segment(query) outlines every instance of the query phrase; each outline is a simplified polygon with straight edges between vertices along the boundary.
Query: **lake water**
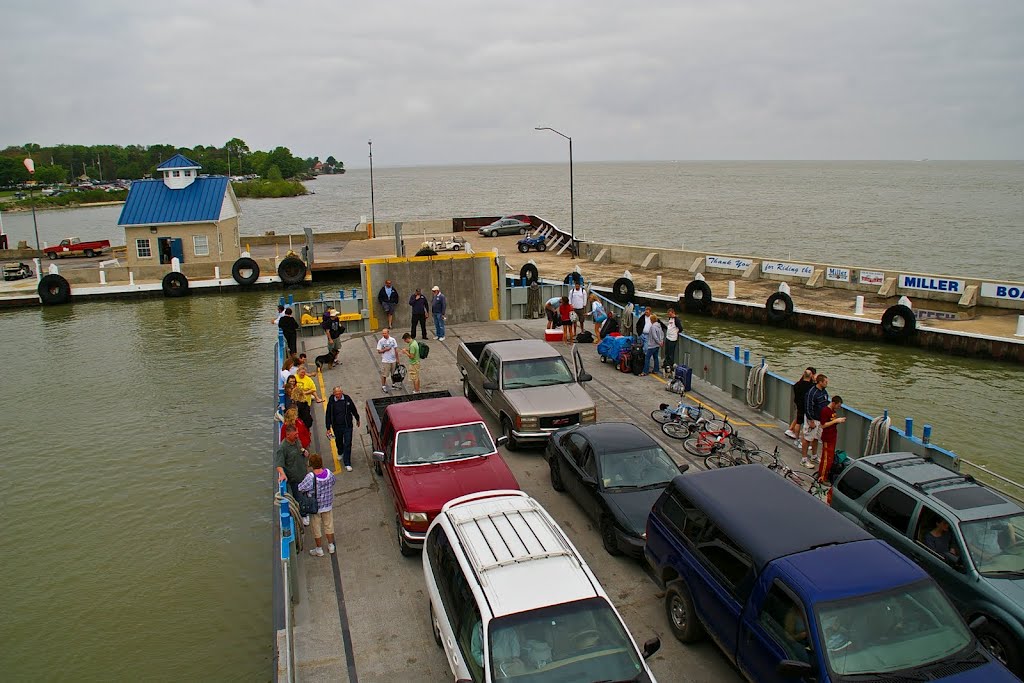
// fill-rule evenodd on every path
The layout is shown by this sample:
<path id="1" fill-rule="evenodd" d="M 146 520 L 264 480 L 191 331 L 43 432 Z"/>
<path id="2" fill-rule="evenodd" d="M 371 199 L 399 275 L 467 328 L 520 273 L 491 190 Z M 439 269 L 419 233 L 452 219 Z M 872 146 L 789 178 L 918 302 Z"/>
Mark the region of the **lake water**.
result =
<path id="1" fill-rule="evenodd" d="M 6 408 L 0 415 L 5 444 L 0 460 L 4 483 L 4 617 L 0 622 L 0 669 L 8 680 L 250 680 L 271 678 L 269 398 L 274 330 L 270 323 L 276 292 L 126 302 L 92 302 L 54 309 L 0 310 L 0 349 L 6 358 Z M 741 253 L 816 258 L 842 253 L 848 263 L 1020 279 L 1024 164 L 902 163 L 578 164 L 576 226 L 586 237 Z M 906 415 L 935 426 L 934 442 L 1024 480 L 1016 414 L 1024 370 L 1013 366 L 706 319 L 686 320 L 687 332 L 727 350 L 738 344 L 768 358 L 769 369 L 791 378 L 808 363 L 831 375 L 830 389 L 858 408 L 874 414 L 888 408 L 898 426 Z M 568 227 L 567 168 L 556 165 L 375 170 L 375 194 L 379 221 L 529 211 Z M 310 182 L 317 194 L 299 199 L 243 201 L 243 232 L 350 229 L 369 209 L 368 174 L 358 171 Z M 51 242 L 69 234 L 123 241 L 115 223 L 121 207 L 39 212 L 40 236 Z M 4 214 L 4 225 L 14 239 L 31 239 L 31 216 Z"/>

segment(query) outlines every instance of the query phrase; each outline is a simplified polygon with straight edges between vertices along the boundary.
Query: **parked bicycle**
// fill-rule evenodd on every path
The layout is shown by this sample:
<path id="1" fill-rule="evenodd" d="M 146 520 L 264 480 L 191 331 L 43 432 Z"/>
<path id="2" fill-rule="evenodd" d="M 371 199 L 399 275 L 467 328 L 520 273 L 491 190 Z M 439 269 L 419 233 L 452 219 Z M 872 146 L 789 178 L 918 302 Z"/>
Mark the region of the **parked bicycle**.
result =
<path id="1" fill-rule="evenodd" d="M 734 430 L 727 417 L 722 420 L 715 419 L 708 410 L 709 415 L 693 420 L 674 420 L 662 424 L 662 431 L 669 437 L 682 440 L 686 440 L 696 433 L 702 431 L 723 431 L 727 434 L 732 434 Z"/>
<path id="2" fill-rule="evenodd" d="M 767 467 L 822 501 L 826 501 L 830 485 L 819 482 L 817 476 L 806 472 L 795 470 L 779 458 L 779 447 L 776 446 L 773 454 L 766 454 L 771 458 L 762 463 Z"/>
<path id="3" fill-rule="evenodd" d="M 728 416 L 721 421 L 715 420 L 705 420 L 697 421 L 697 430 L 683 440 L 683 448 L 692 454 L 705 457 L 714 453 L 721 453 L 731 449 L 731 442 L 729 438 L 733 433 L 733 428 L 728 422 Z M 671 427 L 672 423 L 666 423 L 663 427 L 664 432 L 666 427 Z"/>
<path id="4" fill-rule="evenodd" d="M 716 451 L 705 457 L 705 466 L 709 469 L 726 467 L 744 464 L 764 464 L 772 459 L 772 455 L 762 450 L 753 442 L 740 436 L 734 432 L 727 437 L 725 450 Z"/>
<path id="5" fill-rule="evenodd" d="M 689 422 L 693 423 L 701 419 L 711 420 L 715 418 L 712 412 L 698 403 L 696 405 L 684 402 L 686 400 L 680 400 L 676 406 L 672 408 L 671 404 L 664 403 L 660 404 L 659 408 L 651 412 L 651 417 L 660 424 L 665 424 L 672 421 Z"/>

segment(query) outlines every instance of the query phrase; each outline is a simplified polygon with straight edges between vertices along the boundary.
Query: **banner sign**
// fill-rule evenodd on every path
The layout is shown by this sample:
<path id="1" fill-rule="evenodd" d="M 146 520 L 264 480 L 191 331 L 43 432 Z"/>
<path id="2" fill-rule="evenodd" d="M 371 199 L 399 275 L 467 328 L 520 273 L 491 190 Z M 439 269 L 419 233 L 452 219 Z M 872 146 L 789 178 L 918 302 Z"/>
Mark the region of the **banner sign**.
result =
<path id="1" fill-rule="evenodd" d="M 752 265 L 752 261 L 747 259 L 733 258 L 725 258 L 709 255 L 705 255 L 705 262 L 707 267 L 716 268 L 721 268 L 744 271 Z"/>
<path id="2" fill-rule="evenodd" d="M 884 282 L 884 272 L 861 270 L 859 276 L 859 283 L 867 285 L 877 285 L 881 286 Z"/>
<path id="3" fill-rule="evenodd" d="M 1024 285 L 1012 285 L 992 283 L 981 283 L 980 296 L 994 298 L 1024 301 Z"/>
<path id="4" fill-rule="evenodd" d="M 965 282 L 961 280 L 947 279 L 913 275 L 905 275 L 901 274 L 899 277 L 898 287 L 906 289 L 913 289 L 962 294 L 965 287 Z"/>
<path id="5" fill-rule="evenodd" d="M 804 278 L 808 278 L 812 276 L 814 271 L 814 267 L 810 265 L 776 262 L 763 261 L 761 265 L 761 272 L 768 274 L 776 274 L 787 275 Z"/>
<path id="6" fill-rule="evenodd" d="M 826 271 L 826 279 L 831 281 L 844 282 L 850 282 L 850 270 L 846 268 L 832 267 L 828 267 Z"/>

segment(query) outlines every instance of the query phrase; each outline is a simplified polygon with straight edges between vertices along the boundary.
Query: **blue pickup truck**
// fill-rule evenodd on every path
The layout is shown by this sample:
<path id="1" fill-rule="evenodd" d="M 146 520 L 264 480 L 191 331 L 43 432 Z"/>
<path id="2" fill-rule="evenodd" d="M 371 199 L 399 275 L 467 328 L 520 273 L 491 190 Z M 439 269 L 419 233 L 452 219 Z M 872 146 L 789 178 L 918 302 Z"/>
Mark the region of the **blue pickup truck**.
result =
<path id="1" fill-rule="evenodd" d="M 652 508 L 648 521 L 645 556 L 654 576 L 665 588 L 665 605 L 670 628 L 679 640 L 687 643 L 709 635 L 750 681 L 877 681 L 894 683 L 907 681 L 996 682 L 1018 680 L 988 654 L 936 584 L 921 568 L 835 511 L 760 465 L 748 465 L 677 476 Z"/>

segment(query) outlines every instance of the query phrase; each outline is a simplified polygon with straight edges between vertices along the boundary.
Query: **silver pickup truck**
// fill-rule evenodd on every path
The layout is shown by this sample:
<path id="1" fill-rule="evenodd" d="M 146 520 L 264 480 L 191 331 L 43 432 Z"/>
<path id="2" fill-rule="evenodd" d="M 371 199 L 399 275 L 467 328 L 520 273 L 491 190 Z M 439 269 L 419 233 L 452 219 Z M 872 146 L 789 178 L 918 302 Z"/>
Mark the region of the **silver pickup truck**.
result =
<path id="1" fill-rule="evenodd" d="M 570 369 L 564 358 L 551 346 L 543 341 L 516 339 L 490 342 L 462 342 L 457 350 L 457 365 L 462 376 L 464 395 L 471 401 L 479 400 L 500 420 L 502 434 L 508 438 L 507 448 L 514 449 L 526 443 L 545 444 L 551 432 L 569 425 L 596 422 L 596 409 L 593 401 L 580 383 L 589 381 L 592 377 L 583 371 L 582 362 L 577 351 L 573 352 L 574 368 Z"/>

